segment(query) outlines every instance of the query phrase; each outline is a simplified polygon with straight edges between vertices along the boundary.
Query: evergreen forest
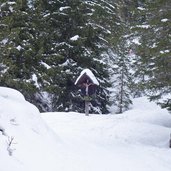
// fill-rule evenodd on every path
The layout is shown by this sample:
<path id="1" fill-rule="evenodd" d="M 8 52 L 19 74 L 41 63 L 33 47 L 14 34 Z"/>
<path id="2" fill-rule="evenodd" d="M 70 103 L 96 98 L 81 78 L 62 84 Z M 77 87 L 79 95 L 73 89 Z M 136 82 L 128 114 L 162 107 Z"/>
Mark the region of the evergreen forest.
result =
<path id="1" fill-rule="evenodd" d="M 52 111 L 69 111 L 84 112 L 84 102 L 81 92 L 74 83 L 83 69 L 87 68 L 91 70 L 98 80 L 99 85 L 93 98 L 90 112 L 106 114 L 110 112 L 110 106 L 114 104 L 116 113 L 121 113 L 130 108 L 133 98 L 145 95 L 151 100 L 155 101 L 163 108 L 171 109 L 171 96 L 169 96 L 171 91 L 171 0 L 70 0 L 0 0 L 0 86 L 14 88 L 20 91 L 28 101 L 36 105 L 41 112 Z"/>

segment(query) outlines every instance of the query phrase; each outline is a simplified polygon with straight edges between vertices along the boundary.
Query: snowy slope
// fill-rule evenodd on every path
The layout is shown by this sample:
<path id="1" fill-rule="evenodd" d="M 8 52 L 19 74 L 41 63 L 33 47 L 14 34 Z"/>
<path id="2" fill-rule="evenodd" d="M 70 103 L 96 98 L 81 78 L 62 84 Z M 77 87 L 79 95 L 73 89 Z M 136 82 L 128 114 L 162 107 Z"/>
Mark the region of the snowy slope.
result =
<path id="1" fill-rule="evenodd" d="M 165 110 L 160 109 L 156 104 L 147 102 L 149 101 L 145 98 L 139 98 L 134 100 L 134 104 L 132 109 L 120 115 L 116 115 L 112 114 L 108 115 L 94 115 L 86 116 L 82 114 L 72 112 L 70 113 L 57 112 L 51 113 L 42 113 L 41 115 L 36 107 L 25 100 L 22 94 L 15 90 L 6 88 L 0 87 L 0 171 L 75 171 L 134 171 L 171 171 L 171 149 L 168 148 L 171 129 L 171 115 Z M 11 157 L 7 148 L 12 137 L 15 137 L 9 149 L 13 151 Z"/>
<path id="2" fill-rule="evenodd" d="M 114 171 L 112 170 L 122 171 L 171 171 L 171 151 L 168 147 L 168 145 L 171 129 L 171 117 L 166 110 L 162 110 L 155 103 L 149 103 L 146 98 L 139 98 L 134 101 L 133 109 L 120 115 L 91 115 L 88 117 L 82 114 L 74 113 L 44 113 L 43 117 L 51 127 L 63 141 L 65 144 L 65 148 L 73 154 L 65 163 L 66 165 L 72 161 L 72 165 L 63 170 L 84 171 Z"/>
<path id="3" fill-rule="evenodd" d="M 45 122 L 43 121 L 39 112 L 37 108 L 33 105 L 27 102 L 24 98 L 22 94 L 15 90 L 7 88 L 0 87 L 0 130 L 1 128 L 0 137 L 0 171 L 39 171 L 37 170 L 45 171 L 50 170 L 55 171 L 54 165 L 58 165 L 56 163 L 57 152 L 56 148 L 60 145 L 60 141 L 56 135 L 54 135 L 53 131 L 49 129 Z M 9 142 L 12 137 L 14 138 L 10 147 L 10 150 L 12 150 L 12 154 L 10 157 L 8 150 L 7 150 Z M 56 153 L 54 152 L 56 149 Z"/>

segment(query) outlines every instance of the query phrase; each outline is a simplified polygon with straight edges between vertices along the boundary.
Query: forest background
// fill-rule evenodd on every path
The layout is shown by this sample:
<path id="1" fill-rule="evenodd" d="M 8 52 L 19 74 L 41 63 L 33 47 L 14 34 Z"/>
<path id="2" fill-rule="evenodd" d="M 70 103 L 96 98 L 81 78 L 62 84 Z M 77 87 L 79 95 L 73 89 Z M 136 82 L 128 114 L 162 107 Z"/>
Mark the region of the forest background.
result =
<path id="1" fill-rule="evenodd" d="M 0 0 L 0 86 L 2 86 L 14 88 L 22 92 L 28 101 L 36 105 L 40 111 L 72 111 L 83 112 L 84 108 L 80 90 L 73 84 L 83 69 L 88 68 L 94 73 L 100 84 L 97 90 L 96 97 L 92 100 L 91 112 L 105 114 L 109 113 L 111 104 L 114 104 L 116 113 L 121 113 L 129 108 L 132 100 L 132 98 L 146 95 L 152 100 L 154 100 L 164 108 L 171 109 L 170 95 L 171 82 L 171 1 L 167 0 L 90 0 L 14 0 Z"/>

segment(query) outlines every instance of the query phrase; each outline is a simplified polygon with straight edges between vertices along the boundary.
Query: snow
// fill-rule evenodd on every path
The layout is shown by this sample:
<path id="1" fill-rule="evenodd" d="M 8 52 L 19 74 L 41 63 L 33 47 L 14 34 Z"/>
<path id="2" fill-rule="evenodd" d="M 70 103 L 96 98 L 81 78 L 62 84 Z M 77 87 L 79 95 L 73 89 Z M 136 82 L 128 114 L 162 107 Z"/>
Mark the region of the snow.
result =
<path id="1" fill-rule="evenodd" d="M 116 9 L 114 5 L 113 7 L 113 5 L 109 3 L 104 0 L 101 1 L 107 4 L 107 5 L 114 9 Z"/>
<path id="2" fill-rule="evenodd" d="M 43 16 L 44 18 L 50 16 L 50 13 L 48 13 Z"/>
<path id="3" fill-rule="evenodd" d="M 114 171 L 112 170 L 123 171 L 127 170 L 134 171 L 150 171 L 154 170 L 161 171 L 169 171 L 171 167 L 170 158 L 171 151 L 168 147 L 168 143 L 171 129 L 171 117 L 166 110 L 162 110 L 153 103 L 149 103 L 146 98 L 139 98 L 134 101 L 133 109 L 121 115 L 91 115 L 87 118 L 84 114 L 72 113 L 43 113 L 43 117 L 51 127 L 63 141 L 66 145 L 68 151 L 72 150 L 76 157 L 72 155 L 72 163 L 71 170 L 75 170 L 92 171 L 96 170 L 103 171 Z"/>
<path id="4" fill-rule="evenodd" d="M 3 133 L 0 132 L 0 166 L 0 171 L 29 171 L 44 170 L 48 170 L 55 171 L 54 167 L 51 170 L 51 164 L 52 166 L 56 165 L 56 157 L 54 151 L 59 143 L 58 137 L 54 134 L 52 130 L 51 131 L 41 117 L 40 113 L 36 107 L 25 100 L 22 94 L 15 90 L 8 88 L 0 87 L 0 126 L 3 130 Z M 10 147 L 11 152 L 12 151 L 11 157 L 7 149 L 8 145 L 8 140 L 12 138 L 15 137 Z"/>
<path id="5" fill-rule="evenodd" d="M 19 44 L 16 48 L 19 52 L 22 48 Z"/>
<path id="6" fill-rule="evenodd" d="M 6 73 L 8 70 L 10 68 L 5 65 L 1 63 L 0 62 L 1 74 L 2 74 Z"/>
<path id="7" fill-rule="evenodd" d="M 162 19 L 161 22 L 167 22 L 169 20 L 166 18 L 164 19 Z"/>
<path id="8" fill-rule="evenodd" d="M 84 114 L 72 112 L 67 113 L 63 112 L 43 113 L 41 114 L 36 107 L 25 100 L 22 94 L 15 90 L 3 87 L 0 87 L 0 171 L 35 171 L 39 170 L 44 171 L 54 171 L 58 170 L 63 171 L 111 171 L 115 170 L 120 171 L 154 171 L 170 171 L 171 167 L 171 150 L 169 147 L 169 143 L 171 128 L 171 116 L 167 110 L 161 108 L 154 103 L 148 101 L 146 97 L 134 99 L 132 109 L 122 114 L 97 115 L 93 114 L 86 116 Z M 8 145 L 8 140 L 14 136 L 14 140 L 10 148 L 13 151 L 11 157 L 7 149 Z"/>
<path id="9" fill-rule="evenodd" d="M 136 37 L 131 41 L 134 43 L 138 45 L 141 45 L 140 41 L 140 37 Z"/>
<path id="10" fill-rule="evenodd" d="M 5 45 L 8 41 L 8 39 L 6 38 L 2 40 L 1 43 L 3 43 Z"/>
<path id="11" fill-rule="evenodd" d="M 137 25 L 133 27 L 130 28 L 132 29 L 136 27 L 139 28 L 149 29 L 150 27 L 150 25 L 149 25 L 143 24 L 145 25 Z"/>
<path id="12" fill-rule="evenodd" d="M 46 63 L 42 61 L 41 60 L 41 64 L 47 69 L 50 69 L 52 67 L 50 66 Z"/>
<path id="13" fill-rule="evenodd" d="M 14 12 L 13 7 L 10 6 L 9 8 L 10 12 L 13 12 L 13 10 Z"/>
<path id="14" fill-rule="evenodd" d="M 146 9 L 142 7 L 137 7 L 138 10 L 143 11 Z"/>
<path id="15" fill-rule="evenodd" d="M 64 6 L 66 7 L 61 7 L 60 6 L 59 11 L 62 11 L 66 9 L 70 9 L 72 7 L 68 6 Z"/>
<path id="16" fill-rule="evenodd" d="M 15 2 L 6 2 L 10 5 L 15 5 L 17 3 Z"/>
<path id="17" fill-rule="evenodd" d="M 164 50 L 159 52 L 161 53 L 159 54 L 163 54 L 168 53 L 171 51 L 169 50 Z"/>
<path id="18" fill-rule="evenodd" d="M 35 73 L 34 75 L 33 73 L 32 78 L 33 82 L 34 80 L 34 84 L 38 89 L 40 86 L 38 83 L 38 79 Z"/>
<path id="19" fill-rule="evenodd" d="M 73 46 L 72 46 L 66 42 L 62 42 L 55 45 L 60 46 L 68 46 L 69 48 L 73 48 Z"/>
<path id="20" fill-rule="evenodd" d="M 91 22 L 90 22 L 85 25 L 89 26 L 88 25 L 95 27 L 93 28 L 98 28 L 103 30 L 104 31 L 106 32 L 104 33 L 111 34 L 111 31 L 102 26 L 98 24 L 95 24 Z"/>
<path id="21" fill-rule="evenodd" d="M 99 85 L 99 82 L 98 81 L 90 69 L 84 69 L 80 74 L 76 81 L 75 80 L 75 85 L 76 85 L 80 78 L 85 74 L 88 76 L 89 76 L 89 77 L 92 81 L 94 84 Z"/>
<path id="22" fill-rule="evenodd" d="M 76 35 L 70 38 L 71 41 L 75 41 L 79 39 L 79 35 Z"/>
<path id="23" fill-rule="evenodd" d="M 24 96 L 19 92 L 16 90 L 3 87 L 0 87 L 0 97 L 6 99 L 15 100 L 13 101 L 18 101 L 21 100 L 19 101 L 23 100 L 21 101 L 25 100 Z"/>

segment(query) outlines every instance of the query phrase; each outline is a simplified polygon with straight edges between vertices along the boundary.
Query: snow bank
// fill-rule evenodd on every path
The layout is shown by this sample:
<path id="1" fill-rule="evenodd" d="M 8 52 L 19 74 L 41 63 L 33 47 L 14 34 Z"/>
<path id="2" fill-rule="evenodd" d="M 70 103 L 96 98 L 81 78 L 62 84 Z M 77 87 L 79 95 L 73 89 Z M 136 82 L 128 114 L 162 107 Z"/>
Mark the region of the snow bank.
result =
<path id="1" fill-rule="evenodd" d="M 127 170 L 134 171 L 170 171 L 171 165 L 171 151 L 169 148 L 169 143 L 171 128 L 171 115 L 165 110 L 160 109 L 156 104 L 148 101 L 147 98 L 138 98 L 134 100 L 134 104 L 132 110 L 128 111 L 123 114 L 117 115 L 113 114 L 109 115 L 91 115 L 87 118 L 85 115 L 72 112 L 68 113 L 59 112 L 42 114 L 44 118 L 51 127 L 65 143 L 65 148 L 71 153 L 69 160 L 64 163 L 69 166 L 63 170 L 86 171 L 92 171 L 96 170 L 101 171 L 114 171 L 112 170 L 123 171 Z"/>
<path id="2" fill-rule="evenodd" d="M 59 144 L 59 140 L 55 134 L 51 131 L 42 119 L 40 114 L 37 108 L 33 105 L 26 101 L 21 93 L 13 89 L 2 87 L 0 87 L 0 170 L 3 171 L 38 171 L 36 170 L 47 171 L 52 165 L 53 169 L 56 164 L 54 151 Z"/>
<path id="3" fill-rule="evenodd" d="M 1 99 L 2 97 L 7 99 L 8 98 L 9 99 L 18 101 L 18 100 L 22 101 L 25 100 L 24 96 L 19 92 L 16 90 L 8 88 L 2 87 L 0 87 L 0 95 Z"/>
<path id="4" fill-rule="evenodd" d="M 128 111 L 124 113 L 124 116 L 122 122 L 118 123 L 118 125 L 116 129 L 117 134 L 119 134 L 118 138 L 119 137 L 120 137 L 126 141 L 134 143 L 140 143 L 144 145 L 148 145 L 162 147 L 168 147 L 169 145 L 169 138 L 171 131 L 171 116 L 166 109 L 162 109 L 153 102 L 149 102 L 147 98 L 143 97 L 144 98 L 138 98 L 134 100 L 134 104 L 133 109 Z M 125 129 L 120 129 L 123 128 Z"/>
<path id="5" fill-rule="evenodd" d="M 45 113 L 40 114 L 36 107 L 25 100 L 22 94 L 15 90 L 7 88 L 0 87 L 0 171 L 67 171 L 111 171 L 115 170 L 120 171 L 124 171 L 128 170 L 133 171 L 170 171 L 171 167 L 171 151 L 168 146 L 170 137 L 171 127 L 171 115 L 165 110 L 160 109 L 155 103 L 151 103 L 145 98 L 139 98 L 134 100 L 132 109 L 123 114 L 117 115 L 113 114 L 107 115 L 91 115 L 87 117 L 83 114 L 72 112 L 67 113 L 61 112 Z"/>

